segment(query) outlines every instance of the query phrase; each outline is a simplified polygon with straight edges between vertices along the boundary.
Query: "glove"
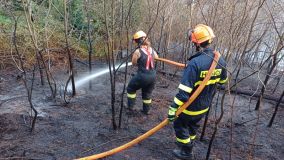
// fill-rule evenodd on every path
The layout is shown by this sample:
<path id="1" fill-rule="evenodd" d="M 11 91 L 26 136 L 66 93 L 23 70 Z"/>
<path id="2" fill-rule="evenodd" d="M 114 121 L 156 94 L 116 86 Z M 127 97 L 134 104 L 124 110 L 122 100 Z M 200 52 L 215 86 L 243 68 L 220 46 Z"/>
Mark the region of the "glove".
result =
<path id="1" fill-rule="evenodd" d="M 177 109 L 170 106 L 169 108 L 168 115 L 168 119 L 171 123 L 172 122 L 175 120 L 176 116 L 175 114 L 176 114 Z"/>

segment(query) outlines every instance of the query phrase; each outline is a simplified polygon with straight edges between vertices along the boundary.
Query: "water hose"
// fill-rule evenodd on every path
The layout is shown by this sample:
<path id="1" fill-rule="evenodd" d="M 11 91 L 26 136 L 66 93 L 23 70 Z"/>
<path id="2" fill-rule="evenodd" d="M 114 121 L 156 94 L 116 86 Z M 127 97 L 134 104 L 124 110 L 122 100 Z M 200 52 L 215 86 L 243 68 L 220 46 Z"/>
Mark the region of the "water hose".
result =
<path id="1" fill-rule="evenodd" d="M 180 63 L 166 59 L 162 58 L 155 58 L 155 60 L 161 61 L 166 63 L 174 65 L 178 67 L 182 67 L 182 68 L 186 67 L 186 64 Z"/>
<path id="2" fill-rule="evenodd" d="M 142 135 L 131 141 L 123 145 L 108 151 L 90 156 L 85 157 L 77 159 L 78 160 L 94 160 L 112 155 L 119 152 L 131 147 L 136 144 L 147 138 L 158 131 L 169 123 L 168 119 L 165 119 L 159 124 L 153 128 Z M 217 63 L 220 57 L 220 53 L 218 52 L 214 52 L 215 55 L 209 70 L 201 84 L 199 86 L 188 100 L 188 101 L 184 103 L 181 107 L 179 107 L 176 113 L 176 117 L 177 116 L 182 113 L 183 110 L 185 109 L 194 101 L 204 88 L 211 77 L 213 71 L 217 65 Z"/>

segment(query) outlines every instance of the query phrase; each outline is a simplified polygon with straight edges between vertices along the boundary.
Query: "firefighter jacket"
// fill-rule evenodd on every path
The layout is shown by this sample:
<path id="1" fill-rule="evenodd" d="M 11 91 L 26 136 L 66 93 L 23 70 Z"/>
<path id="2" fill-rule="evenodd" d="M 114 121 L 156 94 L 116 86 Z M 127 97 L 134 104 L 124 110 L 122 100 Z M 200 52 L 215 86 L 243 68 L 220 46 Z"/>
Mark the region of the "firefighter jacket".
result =
<path id="1" fill-rule="evenodd" d="M 175 110 L 186 102 L 192 94 L 202 82 L 208 72 L 214 58 L 214 54 L 212 49 L 207 48 L 202 51 L 197 53 L 190 58 L 184 71 L 182 79 L 178 87 L 179 91 L 175 97 L 174 101 L 171 105 Z M 216 89 L 216 83 L 222 84 L 226 82 L 227 80 L 226 62 L 221 56 L 218 63 L 218 64 L 213 72 L 211 77 L 209 81 L 207 82 L 206 86 L 200 94 L 191 105 L 184 110 L 183 113 L 191 116 L 200 115 L 206 113 L 208 110 L 213 97 L 213 94 Z"/>

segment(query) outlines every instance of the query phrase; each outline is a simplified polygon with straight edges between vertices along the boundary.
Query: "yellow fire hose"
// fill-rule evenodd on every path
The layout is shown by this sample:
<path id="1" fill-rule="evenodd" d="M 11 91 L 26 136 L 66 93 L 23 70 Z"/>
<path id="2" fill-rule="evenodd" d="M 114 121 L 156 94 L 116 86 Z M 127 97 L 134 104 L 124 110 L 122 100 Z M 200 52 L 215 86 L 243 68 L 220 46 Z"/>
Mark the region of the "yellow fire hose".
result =
<path id="1" fill-rule="evenodd" d="M 128 148 L 138 143 L 147 138 L 158 131 L 169 123 L 167 118 L 159 124 L 147 132 L 133 140 L 123 145 L 108 151 L 90 156 L 77 159 L 78 160 L 94 160 L 112 155 Z M 214 52 L 215 56 L 214 55 L 214 59 L 206 76 L 202 82 L 196 90 L 188 100 L 187 102 L 186 102 L 177 110 L 176 115 L 177 116 L 193 102 L 201 92 L 204 88 L 211 77 L 213 71 L 217 65 L 217 63 L 220 57 L 220 53 L 218 52 Z"/>
<path id="2" fill-rule="evenodd" d="M 155 58 L 155 60 L 161 61 L 166 63 L 174 65 L 180 67 L 184 68 L 185 66 L 186 68 L 186 64 L 180 63 L 166 59 L 162 58 Z"/>

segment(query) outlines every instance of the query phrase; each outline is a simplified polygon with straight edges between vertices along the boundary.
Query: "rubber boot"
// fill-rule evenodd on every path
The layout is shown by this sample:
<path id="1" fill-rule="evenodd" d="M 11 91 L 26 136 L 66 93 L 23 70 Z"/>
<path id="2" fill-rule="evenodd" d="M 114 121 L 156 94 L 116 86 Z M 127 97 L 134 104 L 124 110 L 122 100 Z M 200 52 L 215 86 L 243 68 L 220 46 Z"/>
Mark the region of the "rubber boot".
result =
<path id="1" fill-rule="evenodd" d="M 136 99 L 134 98 L 128 98 L 128 105 L 127 110 L 128 108 L 129 113 L 132 112 L 133 112 Z"/>
<path id="2" fill-rule="evenodd" d="M 143 103 L 143 108 L 142 113 L 146 114 L 144 115 L 149 115 L 149 112 L 151 104 L 149 104 Z"/>
<path id="3" fill-rule="evenodd" d="M 188 144 L 186 145 L 179 145 L 179 149 L 175 149 L 173 152 L 174 155 L 178 158 L 184 160 L 193 160 L 194 156 L 193 158 L 192 148 L 193 150 L 193 146 L 192 144 Z"/>

